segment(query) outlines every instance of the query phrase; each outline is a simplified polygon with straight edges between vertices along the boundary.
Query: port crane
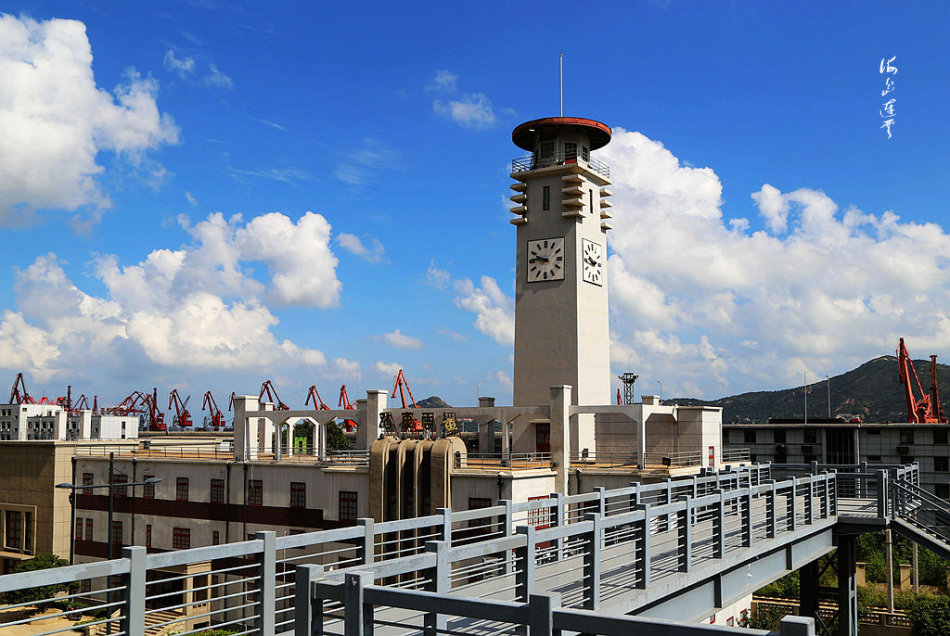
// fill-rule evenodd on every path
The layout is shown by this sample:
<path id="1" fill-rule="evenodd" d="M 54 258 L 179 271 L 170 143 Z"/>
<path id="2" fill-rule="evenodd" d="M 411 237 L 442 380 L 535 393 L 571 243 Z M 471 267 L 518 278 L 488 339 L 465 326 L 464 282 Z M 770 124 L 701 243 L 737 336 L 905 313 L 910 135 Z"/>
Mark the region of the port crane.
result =
<path id="1" fill-rule="evenodd" d="M 312 400 L 315 409 L 324 410 L 330 410 L 330 407 L 323 402 L 315 385 L 311 385 L 309 388 L 305 403 L 305 406 L 310 404 Z"/>
<path id="2" fill-rule="evenodd" d="M 931 394 L 924 393 L 912 360 L 906 347 L 903 338 L 900 339 L 897 351 L 900 381 L 903 387 L 907 408 L 907 421 L 911 423 L 946 423 L 947 421 L 942 404 L 940 404 L 937 380 L 936 355 L 931 355 Z M 913 388 L 916 384 L 916 392 Z"/>
<path id="3" fill-rule="evenodd" d="M 341 387 L 338 403 L 338 407 L 341 407 L 346 410 L 356 410 L 356 406 L 350 400 L 347 393 L 346 385 L 344 383 Z M 357 428 L 357 422 L 351 419 L 346 419 L 344 422 L 345 427 L 348 432 Z"/>
<path id="4" fill-rule="evenodd" d="M 259 396 L 259 400 L 263 401 L 264 396 L 266 395 L 269 401 L 275 405 L 274 409 L 280 411 L 283 410 L 290 410 L 288 405 L 287 405 L 280 400 L 275 387 L 269 379 L 263 382 Z"/>
<path id="5" fill-rule="evenodd" d="M 416 403 L 402 369 L 399 370 L 395 378 L 394 387 L 392 393 L 394 398 L 398 389 L 403 410 L 409 408 L 408 404 L 411 404 L 411 408 L 415 409 L 419 408 Z M 425 429 L 421 421 L 413 417 L 411 413 L 407 411 L 403 415 L 401 426 L 402 432 L 417 435 L 425 433 Z M 409 397 L 409 402 L 407 405 L 406 396 L 407 392 Z"/>
<path id="6" fill-rule="evenodd" d="M 157 388 L 153 388 L 152 394 L 145 393 L 140 395 L 143 395 L 142 401 L 148 414 L 148 431 L 167 431 L 167 427 L 164 420 L 164 413 L 158 408 L 157 393 Z"/>
<path id="7" fill-rule="evenodd" d="M 206 419 L 206 426 L 210 425 L 213 430 L 218 431 L 224 429 L 226 424 L 225 419 L 222 413 L 219 409 L 214 399 L 212 392 L 209 390 L 204 394 L 201 411 L 207 409 L 210 415 Z"/>
<path id="8" fill-rule="evenodd" d="M 28 394 L 22 372 L 18 373 L 15 381 L 12 386 L 9 403 L 12 404 L 34 404 L 35 400 Z"/>
<path id="9" fill-rule="evenodd" d="M 190 413 L 187 409 L 187 403 L 191 396 L 188 396 L 183 403 L 178 393 L 177 389 L 173 389 L 170 393 L 169 398 L 169 403 L 167 408 L 170 409 L 174 407 L 176 414 L 172 422 L 183 428 L 189 428 L 193 426 L 192 418 Z"/>

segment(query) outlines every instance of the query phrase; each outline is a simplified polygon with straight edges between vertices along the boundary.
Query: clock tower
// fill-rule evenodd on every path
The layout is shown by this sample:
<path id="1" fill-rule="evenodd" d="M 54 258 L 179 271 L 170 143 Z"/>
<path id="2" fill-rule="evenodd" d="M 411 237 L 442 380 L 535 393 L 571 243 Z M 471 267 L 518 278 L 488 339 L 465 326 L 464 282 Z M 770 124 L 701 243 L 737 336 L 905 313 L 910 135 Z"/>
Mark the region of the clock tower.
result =
<path id="1" fill-rule="evenodd" d="M 610 403 L 610 379 L 608 302 L 606 268 L 606 241 L 608 226 L 609 168 L 592 157 L 592 152 L 608 144 L 612 132 L 605 124 L 589 119 L 566 117 L 552 117 L 525 122 L 514 129 L 511 140 L 530 155 L 512 161 L 513 218 L 510 222 L 517 227 L 517 265 L 513 404 L 517 406 L 548 404 L 551 386 L 571 385 L 573 405 L 604 405 Z"/>

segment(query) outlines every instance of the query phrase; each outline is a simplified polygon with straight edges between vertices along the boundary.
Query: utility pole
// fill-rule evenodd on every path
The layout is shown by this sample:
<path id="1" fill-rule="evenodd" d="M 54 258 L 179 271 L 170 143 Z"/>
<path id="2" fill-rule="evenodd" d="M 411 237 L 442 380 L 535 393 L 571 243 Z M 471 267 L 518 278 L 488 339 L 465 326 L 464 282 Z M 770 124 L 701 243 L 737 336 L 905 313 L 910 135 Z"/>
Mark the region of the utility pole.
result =
<path id="1" fill-rule="evenodd" d="M 831 419 L 831 413 L 830 390 L 830 379 L 828 375 L 826 375 L 827 398 L 828 406 L 828 418 Z"/>

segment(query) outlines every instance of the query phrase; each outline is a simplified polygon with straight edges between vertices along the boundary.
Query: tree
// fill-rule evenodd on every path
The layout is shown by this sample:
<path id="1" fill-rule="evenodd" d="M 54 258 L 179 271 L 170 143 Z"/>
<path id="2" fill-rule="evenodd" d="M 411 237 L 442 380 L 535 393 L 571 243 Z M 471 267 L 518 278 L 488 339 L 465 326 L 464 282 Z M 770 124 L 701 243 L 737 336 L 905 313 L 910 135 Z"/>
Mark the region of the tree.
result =
<path id="1" fill-rule="evenodd" d="M 3 595 L 4 601 L 11 604 L 32 602 L 50 599 L 61 593 L 73 594 L 79 591 L 79 582 L 73 582 L 11 591 Z M 20 562 L 13 568 L 12 573 L 35 571 L 66 566 L 70 565 L 69 561 L 50 553 L 38 553 L 34 558 Z"/>
<path id="2" fill-rule="evenodd" d="M 912 635 L 917 636 L 944 636 L 950 633 L 950 597 L 944 596 L 937 596 L 921 594 L 917 598 L 909 610 L 909 616 L 912 626 Z"/>
<path id="3" fill-rule="evenodd" d="M 349 441 L 340 426 L 333 422 L 331 422 L 326 425 L 326 438 L 328 448 L 332 450 L 341 450 L 349 448 Z"/>

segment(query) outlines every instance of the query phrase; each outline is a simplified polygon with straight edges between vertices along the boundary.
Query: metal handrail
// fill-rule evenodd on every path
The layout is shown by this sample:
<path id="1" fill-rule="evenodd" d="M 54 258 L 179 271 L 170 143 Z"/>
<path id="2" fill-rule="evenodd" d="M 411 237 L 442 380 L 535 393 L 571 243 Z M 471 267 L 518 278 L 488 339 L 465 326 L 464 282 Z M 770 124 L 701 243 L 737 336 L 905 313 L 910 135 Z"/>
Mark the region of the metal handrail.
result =
<path id="1" fill-rule="evenodd" d="M 546 155 L 538 155 L 534 154 L 513 159 L 511 173 L 515 174 L 549 167 L 577 165 L 586 167 L 598 174 L 610 179 L 610 168 L 604 163 L 578 152 L 567 153 L 563 151 L 559 151 Z"/>

